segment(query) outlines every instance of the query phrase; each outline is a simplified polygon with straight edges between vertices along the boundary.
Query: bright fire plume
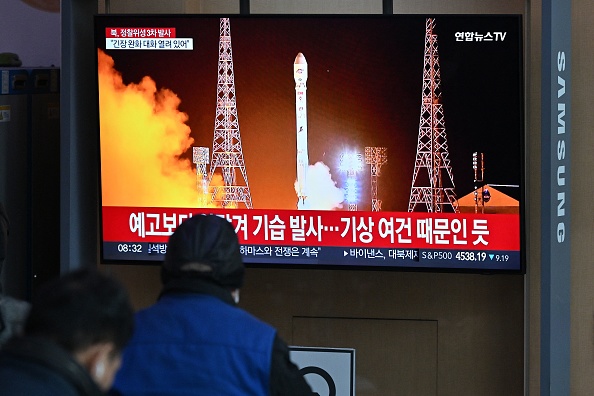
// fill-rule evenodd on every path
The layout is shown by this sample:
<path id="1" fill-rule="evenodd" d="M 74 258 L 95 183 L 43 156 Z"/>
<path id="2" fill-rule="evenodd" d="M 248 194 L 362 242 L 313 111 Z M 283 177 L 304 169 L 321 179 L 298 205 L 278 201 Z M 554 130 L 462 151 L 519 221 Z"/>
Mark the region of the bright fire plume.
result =
<path id="1" fill-rule="evenodd" d="M 318 162 L 313 165 L 309 165 L 307 172 L 307 183 L 305 191 L 307 191 L 306 208 L 310 210 L 338 210 L 342 208 L 344 199 L 344 191 L 336 186 L 336 182 L 332 178 L 329 167 L 322 162 Z M 295 181 L 295 191 L 298 191 L 297 181 Z"/>
<path id="2" fill-rule="evenodd" d="M 121 74 L 116 70 L 113 59 L 100 50 L 98 55 L 101 144 L 102 197 L 104 206 L 161 207 L 197 207 L 200 197 L 196 187 L 196 175 L 190 160 L 179 157 L 189 149 L 194 141 L 190 134 L 190 128 L 185 123 L 189 116 L 177 109 L 181 101 L 175 93 L 167 89 L 157 89 L 155 81 L 147 75 L 138 83 L 124 84 Z"/>

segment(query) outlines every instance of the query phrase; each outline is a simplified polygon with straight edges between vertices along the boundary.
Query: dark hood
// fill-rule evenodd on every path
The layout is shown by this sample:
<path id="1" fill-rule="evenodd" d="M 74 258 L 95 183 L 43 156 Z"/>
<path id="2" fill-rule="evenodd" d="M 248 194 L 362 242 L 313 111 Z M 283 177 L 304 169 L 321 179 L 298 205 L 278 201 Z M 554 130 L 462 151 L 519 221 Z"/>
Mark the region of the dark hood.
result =
<path id="1" fill-rule="evenodd" d="M 242 260 L 238 238 L 232 225 L 225 219 L 215 215 L 195 215 L 182 223 L 171 236 L 169 240 L 162 273 L 164 284 L 169 279 L 173 278 L 196 277 L 211 280 L 222 286 L 230 288 L 238 288 L 242 286 L 245 268 Z"/>

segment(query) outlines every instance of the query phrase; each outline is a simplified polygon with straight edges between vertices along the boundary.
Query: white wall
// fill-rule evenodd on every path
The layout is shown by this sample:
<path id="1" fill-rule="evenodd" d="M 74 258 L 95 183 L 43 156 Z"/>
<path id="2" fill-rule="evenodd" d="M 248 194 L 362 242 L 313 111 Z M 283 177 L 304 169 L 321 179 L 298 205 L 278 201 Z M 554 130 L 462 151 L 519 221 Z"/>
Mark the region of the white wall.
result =
<path id="1" fill-rule="evenodd" d="M 60 67 L 61 52 L 60 39 L 60 13 L 44 11 L 33 7 L 20 0 L 2 0 L 0 7 L 0 52 L 11 52 L 19 54 L 23 67 L 54 66 Z"/>

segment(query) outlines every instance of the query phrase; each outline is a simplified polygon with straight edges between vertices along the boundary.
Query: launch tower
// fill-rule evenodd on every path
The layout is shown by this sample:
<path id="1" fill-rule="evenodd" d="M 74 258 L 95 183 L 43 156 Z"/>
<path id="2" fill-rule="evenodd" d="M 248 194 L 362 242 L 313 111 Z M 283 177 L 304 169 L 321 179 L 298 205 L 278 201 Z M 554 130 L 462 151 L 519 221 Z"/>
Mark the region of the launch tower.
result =
<path id="1" fill-rule="evenodd" d="M 381 166 L 387 162 L 387 147 L 365 147 L 365 162 L 370 165 L 371 169 L 371 189 L 372 207 L 372 211 L 381 211 L 381 205 L 382 201 L 377 198 L 377 190 L 378 178 L 380 175 Z"/>
<path id="2" fill-rule="evenodd" d="M 345 192 L 345 197 L 348 204 L 348 211 L 357 211 L 358 209 L 359 191 L 357 178 L 357 174 L 363 170 L 363 156 L 357 152 L 342 153 L 340 159 L 340 169 L 347 173 Z"/>
<path id="3" fill-rule="evenodd" d="M 234 78 L 232 50 L 229 18 L 220 18 L 219 54 L 218 67 L 217 98 L 212 155 L 209 176 L 210 191 L 213 202 L 220 202 L 223 207 L 237 208 L 240 203 L 245 205 L 248 209 L 252 209 L 252 202 L 244 160 L 238 120 Z M 224 186 L 212 186 L 212 179 L 216 171 L 221 171 Z"/>
<path id="4" fill-rule="evenodd" d="M 475 213 L 478 213 L 479 205 L 481 209 L 481 213 L 485 213 L 485 203 L 489 202 L 491 197 L 489 192 L 488 185 L 484 183 L 484 173 L 485 169 L 484 162 L 484 153 L 480 152 L 474 152 L 473 155 L 474 186 L 474 191 Z"/>
<path id="5" fill-rule="evenodd" d="M 441 84 L 437 37 L 434 33 L 435 23 L 434 18 L 426 18 L 426 25 L 422 96 L 422 102 L 419 127 L 418 143 L 409 202 L 408 211 L 413 212 L 419 204 L 424 205 L 427 212 L 443 212 L 445 206 L 450 206 L 455 213 L 459 212 L 458 204 L 454 190 L 453 173 L 449 158 L 444 115 L 441 99 Z"/>
<path id="6" fill-rule="evenodd" d="M 208 175 L 206 170 L 206 166 L 209 162 L 209 147 L 193 147 L 193 163 L 196 164 L 196 175 L 197 191 L 199 192 L 198 207 L 206 207 L 208 203 Z"/>

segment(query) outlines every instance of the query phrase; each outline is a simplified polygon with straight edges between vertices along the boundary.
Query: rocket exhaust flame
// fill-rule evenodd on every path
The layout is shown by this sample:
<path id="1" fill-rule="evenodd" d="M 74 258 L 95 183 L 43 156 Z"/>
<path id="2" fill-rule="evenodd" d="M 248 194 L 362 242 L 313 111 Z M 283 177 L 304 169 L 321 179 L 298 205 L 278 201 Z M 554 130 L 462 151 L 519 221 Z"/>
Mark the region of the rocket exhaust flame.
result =
<path id="1" fill-rule="evenodd" d="M 189 117 L 178 109 L 180 100 L 175 93 L 166 89 L 157 89 L 155 81 L 146 75 L 139 83 L 124 84 L 121 75 L 116 69 L 112 58 L 100 50 L 98 54 L 101 147 L 102 205 L 109 206 L 156 207 L 196 207 L 199 200 L 199 193 L 196 188 L 196 176 L 190 160 L 179 157 L 190 149 L 194 140 L 190 136 L 190 128 L 185 123 Z"/>
<path id="2" fill-rule="evenodd" d="M 316 164 L 308 166 L 306 173 L 307 184 L 304 189 L 310 193 L 307 197 L 307 209 L 312 210 L 335 210 L 342 209 L 344 198 L 344 191 L 336 186 L 336 182 L 332 180 L 332 176 L 329 167 L 322 162 L 317 162 Z M 298 191 L 298 183 L 296 180 L 295 185 L 295 190 Z"/>
<path id="3" fill-rule="evenodd" d="M 121 74 L 116 70 L 113 59 L 99 49 L 99 90 L 101 134 L 102 202 L 104 206 L 161 207 L 215 207 L 209 192 L 206 196 L 196 186 L 196 173 L 190 160 L 181 158 L 182 154 L 191 150 L 194 140 L 190 136 L 190 129 L 186 123 L 188 115 L 178 110 L 180 99 L 169 89 L 157 89 L 155 80 L 146 75 L 139 83 L 124 84 Z M 301 166 L 294 186 L 301 203 L 307 202 L 307 209 L 320 210 L 341 209 L 345 194 L 332 179 L 329 167 L 320 161 L 313 165 L 308 164 L 307 143 L 301 142 Z M 214 174 L 209 187 L 224 186 L 222 175 Z"/>

